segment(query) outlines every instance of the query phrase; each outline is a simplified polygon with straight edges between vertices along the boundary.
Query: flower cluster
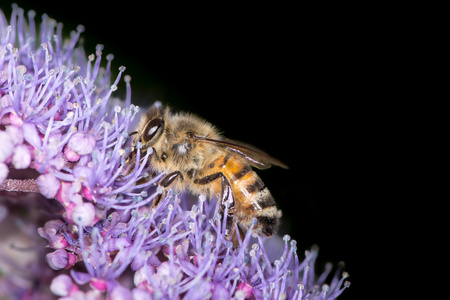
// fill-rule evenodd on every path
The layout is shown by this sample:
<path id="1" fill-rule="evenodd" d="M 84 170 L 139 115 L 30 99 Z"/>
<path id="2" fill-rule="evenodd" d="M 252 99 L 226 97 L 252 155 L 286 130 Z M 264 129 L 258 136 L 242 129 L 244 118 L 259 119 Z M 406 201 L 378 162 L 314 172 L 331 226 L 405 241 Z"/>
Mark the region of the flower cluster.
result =
<path id="1" fill-rule="evenodd" d="M 348 275 L 339 268 L 331 275 L 332 266 L 328 265 L 319 277 L 313 271 L 318 249 L 307 250 L 302 262 L 297 254 L 296 242 L 288 236 L 267 239 L 252 235 L 251 228 L 240 238 L 238 247 L 224 237 L 224 216 L 219 215 L 217 202 L 201 196 L 195 198 L 168 192 L 156 208 L 150 209 L 153 199 L 163 192 L 156 185 L 164 174 L 149 177 L 148 157 L 153 153 L 151 148 L 144 153 L 136 148 L 136 164 L 128 164 L 127 159 L 130 153 L 129 133 L 140 108 L 131 104 L 130 77 L 122 75 L 126 68 L 121 66 L 113 82 L 112 55 L 107 55 L 105 64 L 102 45 L 98 45 L 94 54 L 86 55 L 77 40 L 84 29 L 81 25 L 66 39 L 62 34 L 62 25 L 44 15 L 40 24 L 35 24 L 35 13 L 31 10 L 26 16 L 20 7 L 14 6 L 10 22 L 0 13 L 0 236 L 0 297 L 44 297 L 69 299 L 335 299 L 349 284 Z M 123 76 L 126 89 L 124 102 L 112 97 Z M 12 225 L 18 231 L 8 234 L 4 229 Z"/>

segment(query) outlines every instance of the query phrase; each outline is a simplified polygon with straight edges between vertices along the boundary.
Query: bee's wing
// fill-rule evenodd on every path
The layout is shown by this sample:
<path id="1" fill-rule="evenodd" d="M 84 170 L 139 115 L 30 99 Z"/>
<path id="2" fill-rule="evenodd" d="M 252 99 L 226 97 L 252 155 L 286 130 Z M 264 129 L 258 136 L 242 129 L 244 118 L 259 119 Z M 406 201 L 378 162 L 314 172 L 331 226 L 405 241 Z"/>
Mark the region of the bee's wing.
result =
<path id="1" fill-rule="evenodd" d="M 272 157 L 266 153 L 248 144 L 233 140 L 229 139 L 218 140 L 201 137 L 195 137 L 195 140 L 200 143 L 207 143 L 220 148 L 226 150 L 231 153 L 234 153 L 244 158 L 254 167 L 261 169 L 265 169 L 269 168 L 273 165 L 288 169 L 288 166 L 283 163 L 277 159 Z"/>

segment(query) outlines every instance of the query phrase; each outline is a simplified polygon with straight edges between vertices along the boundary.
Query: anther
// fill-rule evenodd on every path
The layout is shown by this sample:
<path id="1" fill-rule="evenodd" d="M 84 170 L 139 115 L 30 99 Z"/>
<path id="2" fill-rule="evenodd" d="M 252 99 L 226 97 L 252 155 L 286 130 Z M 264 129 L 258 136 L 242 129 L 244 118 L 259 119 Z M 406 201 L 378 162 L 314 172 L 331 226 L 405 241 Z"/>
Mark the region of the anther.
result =
<path id="1" fill-rule="evenodd" d="M 80 24 L 81 25 L 78 25 L 76 29 L 78 30 L 76 31 L 80 33 L 84 32 L 85 28 L 84 26 Z"/>

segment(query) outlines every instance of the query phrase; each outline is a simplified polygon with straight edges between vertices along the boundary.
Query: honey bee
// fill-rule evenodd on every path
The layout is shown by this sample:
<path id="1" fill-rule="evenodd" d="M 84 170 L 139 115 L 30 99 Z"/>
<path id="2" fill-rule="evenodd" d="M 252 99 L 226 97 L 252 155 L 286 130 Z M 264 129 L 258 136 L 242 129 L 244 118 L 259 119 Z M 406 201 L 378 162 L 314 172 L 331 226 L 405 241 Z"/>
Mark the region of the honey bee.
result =
<path id="1" fill-rule="evenodd" d="M 278 212 L 273 197 L 258 175 L 251 168 L 265 169 L 273 165 L 288 168 L 284 163 L 249 145 L 222 137 L 214 126 L 202 119 L 190 113 L 172 113 L 168 107 L 164 107 L 159 104 L 152 106 L 142 118 L 132 142 L 133 148 L 139 141 L 142 145 L 141 152 L 153 147 L 148 163 L 155 173 L 165 173 L 164 177 L 158 183 L 163 189 L 163 194 L 169 189 L 179 192 L 187 190 L 193 194 L 215 196 L 221 201 L 219 211 L 222 216 L 227 210 L 226 235 L 227 239 L 233 236 L 235 232 L 235 222 L 241 232 L 246 232 L 252 223 L 252 219 L 256 218 L 257 222 L 252 230 L 259 235 L 271 236 L 276 230 L 278 223 Z M 154 200 L 153 207 L 157 206 L 163 195 Z"/>

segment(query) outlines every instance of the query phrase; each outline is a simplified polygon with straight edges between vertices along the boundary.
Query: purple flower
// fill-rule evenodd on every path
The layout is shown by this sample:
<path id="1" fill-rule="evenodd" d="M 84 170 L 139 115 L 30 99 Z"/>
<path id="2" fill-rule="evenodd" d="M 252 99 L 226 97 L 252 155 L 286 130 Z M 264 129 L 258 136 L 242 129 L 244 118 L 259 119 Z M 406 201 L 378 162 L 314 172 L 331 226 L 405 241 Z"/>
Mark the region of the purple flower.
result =
<path id="1" fill-rule="evenodd" d="M 0 13 L 0 191 L 6 195 L 0 204 L 0 229 L 15 217 L 28 230 L 23 230 L 35 246 L 31 250 L 37 257 L 26 267 L 34 271 L 21 277 L 22 285 L 11 285 L 8 278 L 0 277 L 0 296 L 13 294 L 44 297 L 49 290 L 35 286 L 50 286 L 51 297 L 103 299 L 106 292 L 108 299 L 334 299 L 350 284 L 345 280 L 349 275 L 338 268 L 330 281 L 326 280 L 332 269 L 331 264 L 317 277 L 313 266 L 318 253 L 317 247 L 306 251 L 304 261 L 298 259 L 296 243 L 289 236 L 266 238 L 252 235 L 253 224 L 236 247 L 224 237 L 224 217 L 220 215 L 216 199 L 208 200 L 202 195 L 191 203 L 188 197 L 167 191 L 157 208 L 149 209 L 154 199 L 163 193 L 157 184 L 164 174 L 158 174 L 148 180 L 150 168 L 147 163 L 153 149 L 143 152 L 136 145 L 136 165 L 127 163 L 127 158 L 130 153 L 129 136 L 139 108 L 131 104 L 130 76 L 124 76 L 126 95 L 124 101 L 113 100 L 112 96 L 126 68 L 120 67 L 116 78 L 112 80 L 111 55 L 103 56 L 103 46 L 98 45 L 94 54 L 86 56 L 77 42 L 84 28 L 80 25 L 68 40 L 62 36 L 62 25 L 43 15 L 41 24 L 35 24 L 33 11 L 25 17 L 23 10 L 14 5 L 10 23 Z M 14 266 L 24 250 L 16 247 L 17 256 L 0 253 L 0 272 L 4 264 Z M 3 286 L 11 289 L 3 292 Z"/>

